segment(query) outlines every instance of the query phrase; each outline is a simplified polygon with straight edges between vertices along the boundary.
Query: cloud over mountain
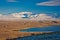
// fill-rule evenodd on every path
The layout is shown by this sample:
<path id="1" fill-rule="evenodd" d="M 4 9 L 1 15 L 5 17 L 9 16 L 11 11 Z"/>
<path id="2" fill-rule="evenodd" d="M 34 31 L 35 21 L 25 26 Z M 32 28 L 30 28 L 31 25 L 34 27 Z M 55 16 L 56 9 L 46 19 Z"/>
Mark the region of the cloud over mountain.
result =
<path id="1" fill-rule="evenodd" d="M 19 20 L 23 19 L 25 18 L 22 18 L 26 16 L 23 14 L 27 14 L 29 18 L 29 16 L 33 13 L 29 12 L 22 12 L 18 13 L 14 13 L 7 15 L 0 14 L 0 20 Z"/>
<path id="2" fill-rule="evenodd" d="M 56 20 L 56 18 L 51 17 L 53 16 L 47 16 L 49 15 L 42 13 L 44 14 L 39 14 L 33 15 L 35 16 L 30 19 L 32 20 Z"/>
<path id="3" fill-rule="evenodd" d="M 0 14 L 0 20 L 25 20 L 23 19 L 28 20 L 56 20 L 56 18 L 51 17 L 53 16 L 48 16 L 47 14 L 43 13 L 32 15 L 32 12 L 22 12 L 18 13 L 13 13 L 8 15 L 4 15 Z M 27 18 L 23 18 L 25 17 L 27 16 Z M 25 15 L 26 13 L 26 16 Z"/>

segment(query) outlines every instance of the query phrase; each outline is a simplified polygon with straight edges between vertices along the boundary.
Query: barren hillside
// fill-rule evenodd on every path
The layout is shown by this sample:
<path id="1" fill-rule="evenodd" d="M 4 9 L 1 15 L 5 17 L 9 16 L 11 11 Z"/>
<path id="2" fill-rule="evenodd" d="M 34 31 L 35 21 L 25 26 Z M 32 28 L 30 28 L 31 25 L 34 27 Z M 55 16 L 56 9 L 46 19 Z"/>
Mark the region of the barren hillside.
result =
<path id="1" fill-rule="evenodd" d="M 43 27 L 53 25 L 60 25 L 60 21 L 0 21 L 0 40 L 4 40 L 8 38 L 13 38 L 25 36 L 30 35 L 33 33 L 25 32 L 19 32 L 18 30 L 30 28 L 35 27 Z M 37 34 L 42 32 L 36 32 L 33 34 Z"/>

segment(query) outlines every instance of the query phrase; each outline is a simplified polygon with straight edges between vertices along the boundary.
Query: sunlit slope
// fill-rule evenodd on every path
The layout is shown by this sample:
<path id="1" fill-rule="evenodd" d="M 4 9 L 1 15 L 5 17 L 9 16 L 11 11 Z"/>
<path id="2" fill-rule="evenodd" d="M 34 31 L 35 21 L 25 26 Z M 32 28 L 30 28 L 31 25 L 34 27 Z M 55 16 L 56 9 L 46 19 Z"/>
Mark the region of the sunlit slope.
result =
<path id="1" fill-rule="evenodd" d="M 60 25 L 60 21 L 0 21 L 0 40 L 4 40 L 3 39 L 5 40 L 7 38 L 15 38 L 21 36 L 31 35 L 32 34 L 27 32 L 26 34 L 26 32 L 22 32 L 18 31 L 18 30 L 30 28 L 37 27 L 43 27 L 53 25 Z M 35 33 L 37 33 L 36 31 Z M 39 33 L 39 32 L 38 31 L 38 33 Z"/>

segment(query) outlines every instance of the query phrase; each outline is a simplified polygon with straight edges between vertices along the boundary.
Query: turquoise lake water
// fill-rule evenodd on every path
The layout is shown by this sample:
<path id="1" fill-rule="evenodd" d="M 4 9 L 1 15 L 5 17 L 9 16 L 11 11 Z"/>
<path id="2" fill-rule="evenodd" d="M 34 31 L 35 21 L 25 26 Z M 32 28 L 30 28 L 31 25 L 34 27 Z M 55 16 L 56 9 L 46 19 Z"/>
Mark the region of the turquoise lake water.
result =
<path id="1" fill-rule="evenodd" d="M 28 36 L 20 37 L 13 39 L 14 40 L 60 40 L 60 26 L 49 26 L 45 27 L 37 28 L 32 28 L 21 30 L 19 31 L 24 32 L 47 32 L 51 31 L 55 33 L 49 34 L 41 34 Z"/>
<path id="2" fill-rule="evenodd" d="M 60 34 L 51 34 L 47 35 L 43 34 L 44 35 L 35 35 L 24 37 L 15 39 L 18 40 L 60 40 Z"/>
<path id="3" fill-rule="evenodd" d="M 48 26 L 46 27 L 36 28 L 32 28 L 21 30 L 19 31 L 24 32 L 51 32 L 60 31 L 60 26 Z"/>

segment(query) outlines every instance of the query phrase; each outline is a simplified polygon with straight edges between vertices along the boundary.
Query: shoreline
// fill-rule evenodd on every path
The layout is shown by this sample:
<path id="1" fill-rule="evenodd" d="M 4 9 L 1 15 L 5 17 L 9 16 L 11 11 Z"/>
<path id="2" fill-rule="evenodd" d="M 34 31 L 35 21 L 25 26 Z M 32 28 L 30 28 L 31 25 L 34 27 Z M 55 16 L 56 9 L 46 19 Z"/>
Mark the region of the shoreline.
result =
<path id="1" fill-rule="evenodd" d="M 16 38 L 22 36 L 20 37 L 32 35 L 31 34 L 30 32 L 21 32 L 17 30 L 23 30 L 24 29 L 37 27 L 40 28 L 38 27 L 43 27 L 55 25 L 60 25 L 60 21 L 55 21 L 57 22 L 53 21 L 52 22 L 50 21 L 41 21 L 43 22 L 39 21 L 0 21 L 0 40 L 6 40 L 8 38 Z M 33 32 L 31 33 L 38 34 L 42 32 L 40 32 Z"/>

